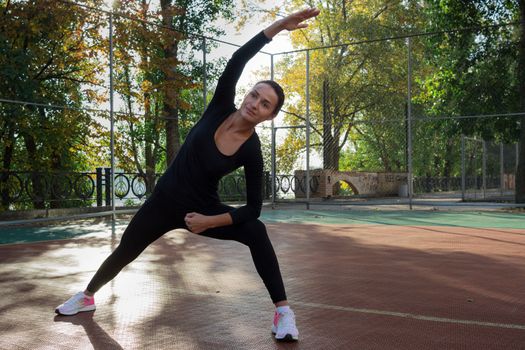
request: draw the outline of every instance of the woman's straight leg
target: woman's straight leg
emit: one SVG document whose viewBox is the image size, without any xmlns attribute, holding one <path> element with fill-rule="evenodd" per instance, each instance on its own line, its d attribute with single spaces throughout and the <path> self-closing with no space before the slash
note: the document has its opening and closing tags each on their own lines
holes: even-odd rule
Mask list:
<svg viewBox="0 0 525 350">
<path fill-rule="evenodd" d="M 155 191 L 134 216 L 125 230 L 118 246 L 102 264 L 88 285 L 86 291 L 90 293 L 95 293 L 104 285 L 115 277 L 123 268 L 134 260 L 153 242 L 167 232 L 173 229 L 183 227 L 183 213 L 177 214 L 163 195 Z"/>
</svg>

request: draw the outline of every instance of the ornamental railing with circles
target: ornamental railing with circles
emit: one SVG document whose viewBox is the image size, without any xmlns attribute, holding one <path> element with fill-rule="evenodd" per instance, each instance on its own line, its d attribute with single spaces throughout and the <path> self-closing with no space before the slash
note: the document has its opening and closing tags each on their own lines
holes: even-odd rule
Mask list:
<svg viewBox="0 0 525 350">
<path fill-rule="evenodd" d="M 76 203 L 76 206 L 106 206 L 111 205 L 111 168 L 97 168 L 95 172 L 0 172 L 0 195 L 2 207 L 6 208 L 11 204 L 24 202 L 33 204 L 34 208 L 47 206 L 60 207 L 64 202 L 81 201 L 87 202 L 83 204 Z M 118 200 L 133 199 L 142 199 L 147 196 L 149 187 L 145 176 L 138 173 L 116 172 L 115 177 L 115 196 Z M 244 175 L 228 175 L 220 180 L 218 189 L 221 199 L 226 201 L 245 200 L 246 196 L 246 187 Z M 297 191 L 305 194 L 305 185 L 306 179 L 291 175 L 277 175 L 275 179 L 275 189 L 281 194 L 295 195 Z M 269 199 L 271 195 L 271 177 L 269 172 L 264 172 L 262 193 L 264 199 Z M 319 179 L 313 176 L 310 180 L 310 189 L 313 193 L 319 189 Z M 155 182 L 160 175 L 156 174 Z"/>
<path fill-rule="evenodd" d="M 97 168 L 95 172 L 29 172 L 25 171 L 17 172 L 0 172 L 0 192 L 1 204 L 5 208 L 14 203 L 32 202 L 35 208 L 68 206 L 64 203 L 75 201 L 96 202 L 97 206 L 110 205 L 111 195 L 111 174 L 109 168 Z M 139 174 L 118 173 L 115 180 L 117 196 L 121 199 L 128 195 L 130 191 L 139 199 L 145 195 L 144 184 Z M 76 202 L 75 206 L 82 206 Z"/>
<path fill-rule="evenodd" d="M 72 173 L 74 172 L 56 172 L 52 173 L 36 172 L 0 172 L 0 194 L 3 205 L 20 202 L 27 202 L 42 203 L 50 200 L 61 201 L 74 199 L 79 200 L 90 200 L 94 199 L 95 193 L 96 173 L 84 172 Z"/>
<path fill-rule="evenodd" d="M 111 205 L 111 177 L 110 168 L 97 168 L 95 172 L 0 172 L 0 197 L 2 206 L 6 208 L 12 203 L 31 202 L 35 208 L 48 206 L 59 207 L 65 202 L 84 201 L 84 204 L 75 203 L 75 206 L 106 206 Z M 118 200 L 133 199 L 141 200 L 148 195 L 147 179 L 143 174 L 120 172 L 115 174 L 115 196 Z M 461 191 L 461 177 L 415 177 L 414 182 L 414 193 L 426 193 L 450 191 Z M 304 197 L 306 190 L 306 178 L 293 175 L 281 174 L 275 176 L 275 189 L 278 196 L 295 198 Z M 229 201 L 246 200 L 246 194 L 245 179 L 243 175 L 230 175 L 221 179 L 218 190 L 222 200 Z M 262 193 L 264 199 L 271 199 L 271 177 L 269 172 L 264 172 Z M 479 190 L 483 188 L 482 177 L 465 177 L 466 188 Z M 500 177 L 487 177 L 485 185 L 487 189 L 500 187 Z M 319 191 L 319 176 L 311 176 L 310 181 L 310 193 Z M 157 173 L 155 182 L 159 177 Z"/>
<path fill-rule="evenodd" d="M 295 195 L 299 194 L 303 196 L 306 192 L 306 176 L 301 177 L 294 175 L 289 175 L 281 174 L 275 176 L 275 188 L 277 193 L 284 196 L 293 194 Z M 319 188 L 319 176 L 312 176 L 309 181 L 311 193 L 317 192 Z"/>
</svg>

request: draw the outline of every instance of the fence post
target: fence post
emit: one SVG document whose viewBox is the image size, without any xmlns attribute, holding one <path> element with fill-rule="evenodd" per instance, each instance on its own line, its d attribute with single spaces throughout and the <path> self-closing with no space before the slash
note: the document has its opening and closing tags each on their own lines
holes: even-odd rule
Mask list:
<svg viewBox="0 0 525 350">
<path fill-rule="evenodd" d="M 504 170 L 504 146 L 502 142 L 500 142 L 500 192 L 502 196 L 503 194 L 505 189 Z"/>
<path fill-rule="evenodd" d="M 486 197 L 486 190 L 487 186 L 486 177 L 486 167 L 487 147 L 486 142 L 483 138 L 482 143 L 482 187 L 483 199 L 487 198 Z"/>
<path fill-rule="evenodd" d="M 102 205 L 102 184 L 103 180 L 102 175 L 102 168 L 98 167 L 97 169 L 96 167 L 96 193 L 97 207 L 103 206 Z"/>
<path fill-rule="evenodd" d="M 518 174 L 518 164 L 520 161 L 520 145 L 519 141 L 517 142 L 516 143 L 516 162 L 514 168 L 514 177 L 515 179 Z"/>
<path fill-rule="evenodd" d="M 112 204 L 112 177 L 111 168 L 104 168 L 104 172 L 105 172 L 104 176 L 105 182 L 105 205 L 107 206 L 111 206 Z"/>
<path fill-rule="evenodd" d="M 206 39 L 204 36 L 202 39 L 203 63 L 203 114 L 206 109 L 207 105 L 207 73 L 206 66 L 207 62 L 206 49 Z"/>
<path fill-rule="evenodd" d="M 113 184 L 114 184 L 115 168 L 115 155 L 114 146 L 115 142 L 114 127 L 115 120 L 114 119 L 114 101 L 113 97 L 114 93 L 113 80 L 113 15 L 114 14 L 110 13 L 109 22 L 109 63 L 110 67 L 109 82 L 110 92 L 109 90 L 110 98 L 110 142 L 111 164 L 111 175 L 110 173 L 111 181 L 111 202 L 112 218 L 114 222 L 116 218 L 115 211 L 115 190 Z"/>
<path fill-rule="evenodd" d="M 310 50 L 307 50 L 306 53 L 306 180 L 305 187 L 306 191 L 307 209 L 310 209 L 310 147 Z"/>
<path fill-rule="evenodd" d="M 272 118 L 271 123 L 271 163 L 271 197 L 272 209 L 275 209 L 276 197 L 276 189 L 275 185 L 276 179 L 276 130 L 275 125 L 274 118 Z M 271 80 L 274 80 L 274 58 L 273 53 L 270 57 L 271 63 Z"/>
<path fill-rule="evenodd" d="M 461 183 L 462 201 L 465 201 L 466 183 L 466 176 L 465 155 L 465 136 L 463 133 L 461 136 Z"/>
<path fill-rule="evenodd" d="M 270 172 L 266 171 L 264 173 L 264 184 L 263 188 L 264 194 L 264 199 L 269 199 L 272 190 L 271 183 L 271 176 Z"/>
<path fill-rule="evenodd" d="M 409 203 L 409 209 L 412 210 L 413 189 L 413 179 L 412 156 L 412 104 L 411 100 L 412 78 L 412 44 L 410 36 L 407 40 L 408 52 L 408 62 L 407 103 L 407 117 L 408 139 L 408 181 Z"/>
</svg>

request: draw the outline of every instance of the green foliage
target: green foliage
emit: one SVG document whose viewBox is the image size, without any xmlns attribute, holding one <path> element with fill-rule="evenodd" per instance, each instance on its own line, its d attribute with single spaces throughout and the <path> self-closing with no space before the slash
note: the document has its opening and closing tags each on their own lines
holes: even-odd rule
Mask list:
<svg viewBox="0 0 525 350">
<path fill-rule="evenodd" d="M 118 117 L 117 155 L 119 167 L 128 171 L 139 171 L 151 178 L 155 172 L 161 172 L 165 169 L 170 148 L 177 146 L 167 141 L 167 135 L 179 145 L 186 135 L 203 112 L 202 89 L 203 68 L 200 61 L 202 41 L 193 37 L 186 37 L 185 33 L 194 33 L 221 34 L 221 30 L 213 25 L 213 20 L 220 15 L 230 19 L 232 5 L 231 1 L 200 2 L 196 1 L 191 2 L 167 1 L 156 7 L 144 1 L 132 3 L 116 2 L 115 10 L 119 15 L 115 17 L 115 60 L 116 90 L 124 102 L 125 112 Z M 217 71 L 215 62 L 208 62 L 206 69 L 208 79 L 214 79 Z M 146 19 L 149 23 L 132 20 L 130 18 Z M 213 43 L 208 43 L 208 52 L 213 47 Z"/>
<path fill-rule="evenodd" d="M 438 122 L 419 122 L 414 127 L 414 153 L 415 174 L 429 176 L 460 176 L 460 134 L 483 139 L 509 143 L 518 141 L 519 127 L 516 117 L 445 119 L 454 116 L 496 115 L 519 112 L 518 80 L 517 75 L 519 27 L 514 25 L 498 25 L 503 23 L 516 21 L 518 12 L 517 3 L 513 1 L 487 1 L 467 2 L 456 0 L 428 0 L 424 8 L 427 19 L 424 31 L 446 31 L 445 33 L 419 38 L 416 43 L 423 46 L 425 55 L 416 57 L 415 64 L 435 68 L 430 70 L 420 70 L 415 73 L 416 90 L 413 101 L 418 111 L 417 117 L 422 118 L 442 119 Z M 467 30 L 453 31 L 458 28 L 472 28 Z"/>
<path fill-rule="evenodd" d="M 49 0 L 39 1 L 3 1 L 0 24 L 0 98 L 34 102 L 45 106 L 0 103 L 0 166 L 3 171 L 77 171 L 109 166 L 109 115 L 88 111 L 82 108 L 94 106 L 100 109 L 100 104 L 108 101 L 107 84 L 109 49 L 107 38 L 108 16 L 104 13 Z M 114 11 L 120 14 L 113 17 L 114 31 L 114 86 L 119 98 L 116 105 L 123 106 L 123 113 L 115 113 L 115 152 L 118 168 L 129 171 L 138 171 L 151 177 L 166 168 L 166 126 L 174 117 L 166 114 L 167 106 L 180 111 L 175 115 L 181 128 L 176 134 L 183 138 L 203 110 L 201 87 L 202 68 L 196 56 L 185 53 L 200 48 L 200 40 L 188 40 L 182 32 L 204 33 L 217 35 L 223 32 L 212 23 L 219 15 L 232 20 L 232 1 L 226 0 L 209 2 L 163 1 L 162 6 L 143 1 L 115 3 Z M 8 188 L 2 175 L 0 182 L 3 203 L 5 208 Z M 209 79 L 213 79 L 217 71 L 217 63 L 213 62 L 207 66 Z M 88 0 L 82 2 L 94 8 L 102 7 L 103 0 Z M 31 183 L 37 193 L 45 190 L 36 177 Z M 44 202 L 34 201 L 34 207 L 44 207 Z M 65 106 L 69 108 L 45 107 L 48 105 Z M 155 23 L 149 25 L 139 19 Z"/>
<path fill-rule="evenodd" d="M 370 0 L 346 2 L 325 1 L 314 5 L 321 8 L 321 14 L 305 31 L 292 32 L 292 42 L 296 48 L 324 46 L 398 36 L 407 33 L 443 31 L 447 33 L 412 38 L 411 48 L 412 64 L 412 115 L 417 121 L 413 122 L 413 167 L 415 176 L 459 176 L 461 170 L 460 145 L 460 134 L 504 142 L 515 142 L 520 134 L 516 117 L 500 117 L 475 119 L 448 119 L 452 116 L 514 113 L 519 111 L 518 79 L 517 74 L 519 27 L 514 25 L 498 26 L 493 25 L 518 20 L 518 7 L 516 1 L 491 1 L 467 2 L 456 0 L 438 0 L 391 3 Z M 311 146 L 323 157 L 323 168 L 368 171 L 406 171 L 406 104 L 408 53 L 406 40 L 389 40 L 310 51 L 310 118 L 312 125 Z M 290 98 L 285 110 L 290 113 L 284 118 L 287 125 L 304 125 L 306 105 L 305 86 L 305 53 L 300 53 L 282 58 L 277 71 L 283 71 L 281 81 Z M 278 167 L 280 171 L 291 172 L 295 169 L 306 144 L 304 130 L 292 129 L 278 150 Z M 288 11 L 313 4 L 301 1 L 289 1 Z M 456 31 L 450 29 L 482 27 Z"/>
<path fill-rule="evenodd" d="M 512 25 L 496 27 L 486 27 L 516 20 L 518 11 L 516 2 L 510 1 L 492 1 L 466 2 L 455 0 L 438 1 L 429 0 L 426 9 L 428 17 L 432 18 L 427 27 L 427 31 L 486 26 L 482 28 L 451 32 L 446 34 L 430 36 L 423 39 L 427 53 L 427 63 L 440 68 L 432 74 L 421 78 L 421 93 L 415 100 L 426 107 L 426 115 L 434 117 L 448 116 L 516 113 L 519 109 L 519 99 L 517 85 L 517 74 L 519 26 Z M 449 136 L 462 133 L 472 136 L 478 136 L 484 139 L 508 142 L 517 140 L 519 133 L 518 125 L 515 118 L 498 117 L 487 119 L 463 119 L 446 128 Z"/>
<path fill-rule="evenodd" d="M 89 136 L 100 125 L 93 120 L 88 112 L 75 110 L 87 103 L 101 102 L 101 97 L 96 91 L 96 86 L 101 83 L 97 76 L 103 68 L 96 57 L 103 49 L 100 33 L 101 20 L 96 16 L 91 16 L 81 8 L 75 13 L 66 4 L 46 1 L 16 1 L 4 2 L 0 23 L 0 84 L 1 98 L 19 101 L 28 101 L 42 105 L 28 105 L 5 103 L 0 104 L 0 119 L 1 129 L 0 148 L 3 171 L 26 170 L 43 172 L 87 169 L 88 161 L 97 151 L 90 142 Z M 38 181 L 33 180 L 34 191 L 38 194 L 41 189 Z M 68 109 L 49 107 L 45 105 L 67 106 Z M 98 5 L 101 1 L 90 1 L 89 5 Z M 5 197 L 2 191 L 2 201 L 5 208 Z M 36 206 L 43 206 L 39 201 Z"/>
<path fill-rule="evenodd" d="M 404 39 L 376 42 L 371 41 L 383 37 L 394 36 L 420 25 L 422 9 L 413 3 L 385 3 L 381 1 L 360 1 L 346 2 L 327 1 L 315 5 L 321 9 L 321 15 L 304 31 L 292 32 L 292 41 L 295 47 L 317 47 L 364 41 L 370 41 L 362 44 L 340 46 L 328 49 L 310 51 L 310 118 L 312 125 L 311 143 L 323 159 L 323 168 L 337 169 L 341 166 L 358 166 L 362 170 L 375 170 L 398 171 L 404 169 L 406 83 L 407 49 Z M 286 123 L 292 125 L 304 124 L 306 104 L 305 87 L 305 55 L 301 53 L 293 57 L 286 57 L 278 67 L 284 71 L 282 82 L 292 102 L 284 108 L 290 113 L 285 119 Z M 288 171 L 294 167 L 299 155 L 305 144 L 304 132 L 294 131 L 288 133 L 284 143 L 278 150 L 280 168 Z M 350 162 L 339 160 L 344 149 L 362 153 L 349 156 Z M 304 1 L 290 1 L 290 9 L 304 7 Z"/>
<path fill-rule="evenodd" d="M 519 21 L 519 3 L 514 0 L 482 1 L 440 0 L 387 2 L 381 0 L 329 1 L 316 2 L 289 0 L 284 7 L 267 10 L 265 21 L 283 13 L 313 5 L 322 9 L 321 15 L 310 23 L 309 29 L 291 32 L 293 48 L 308 48 L 366 41 L 327 49 L 310 51 L 310 95 L 311 147 L 323 159 L 323 168 L 368 171 L 405 171 L 406 165 L 407 44 L 405 39 L 373 42 L 378 39 L 416 32 L 447 31 L 440 34 L 412 38 L 413 86 L 413 161 L 415 176 L 457 176 L 460 171 L 459 135 L 513 143 L 520 138 L 520 124 L 515 117 L 448 119 L 457 116 L 515 113 L 521 111 L 518 70 L 520 29 L 518 25 L 495 26 L 500 23 Z M 108 17 L 102 13 L 50 0 L 0 1 L 0 98 L 38 103 L 34 105 L 0 102 L 0 171 L 81 171 L 109 165 L 109 115 L 82 109 L 107 103 Z M 220 15 L 241 25 L 252 12 L 248 10 L 236 17 L 233 0 L 201 1 L 164 1 L 156 3 L 142 0 L 116 2 L 114 21 L 114 84 L 120 110 L 116 115 L 115 149 L 118 169 L 145 174 L 149 178 L 164 170 L 173 150 L 180 145 L 204 109 L 202 98 L 203 76 L 201 40 L 186 34 L 191 33 L 219 36 L 224 32 L 214 22 Z M 277 77 L 287 94 L 284 123 L 289 126 L 305 126 L 306 112 L 305 79 L 306 57 L 303 52 L 278 57 Z M 304 159 L 306 136 L 304 128 L 278 130 L 277 139 L 285 138 L 277 153 L 278 173 L 292 173 Z M 215 81 L 225 62 L 207 62 L 207 81 Z M 261 136 L 266 169 L 270 169 L 270 136 Z M 0 176 L 0 189 L 4 210 L 7 178 Z M 30 183 L 35 192 L 44 191 L 36 176 Z M 103 0 L 85 0 L 84 4 L 100 8 Z M 255 2 L 243 1 L 241 8 L 250 9 Z M 45 207 L 45 203 L 34 199 L 32 207 Z M 213 42 L 207 41 L 208 53 L 213 47 Z M 57 199 L 53 205 L 68 205 Z"/>
</svg>

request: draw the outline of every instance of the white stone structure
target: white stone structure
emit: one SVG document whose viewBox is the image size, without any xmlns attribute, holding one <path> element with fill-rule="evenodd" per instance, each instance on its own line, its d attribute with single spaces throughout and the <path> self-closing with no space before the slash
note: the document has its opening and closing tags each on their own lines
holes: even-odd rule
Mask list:
<svg viewBox="0 0 525 350">
<path fill-rule="evenodd" d="M 317 169 L 310 171 L 311 187 L 315 189 L 310 191 L 310 198 L 323 198 L 327 199 L 334 196 L 334 185 L 341 181 L 347 183 L 350 187 L 355 195 L 375 197 L 388 196 L 398 196 L 400 191 L 401 186 L 407 184 L 407 173 L 391 173 L 369 172 L 340 171 Z M 299 186 L 298 180 L 305 184 L 306 175 L 306 171 L 297 169 L 294 173 L 295 177 L 295 192 L 296 198 L 305 198 L 304 186 Z"/>
</svg>

